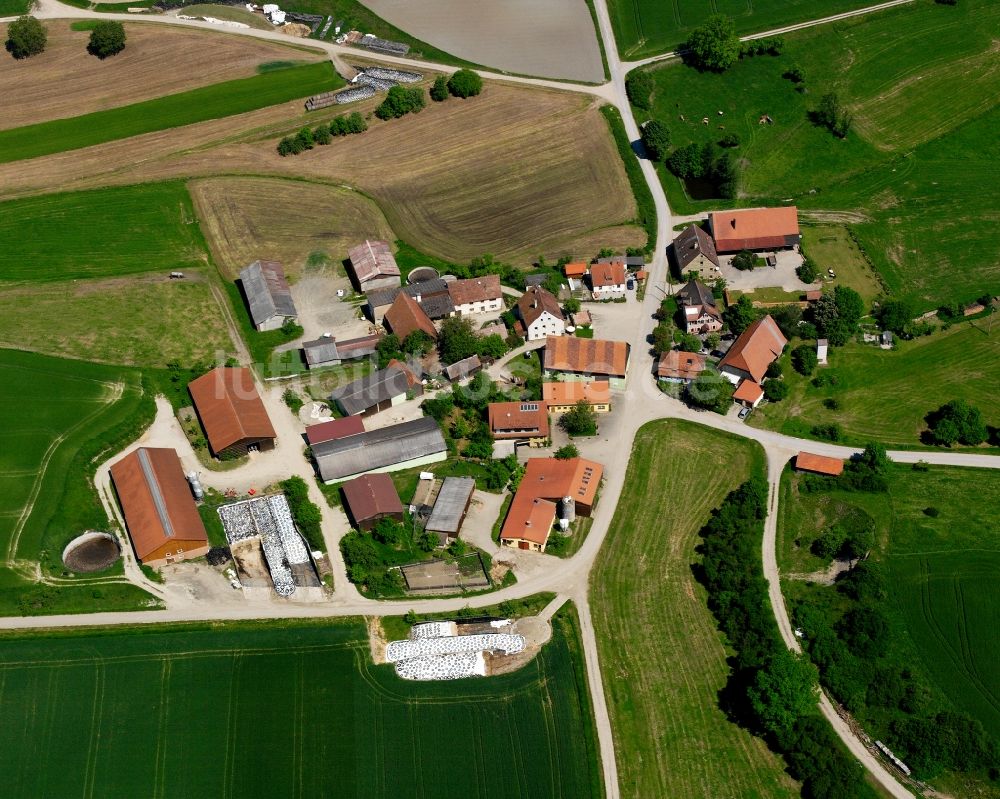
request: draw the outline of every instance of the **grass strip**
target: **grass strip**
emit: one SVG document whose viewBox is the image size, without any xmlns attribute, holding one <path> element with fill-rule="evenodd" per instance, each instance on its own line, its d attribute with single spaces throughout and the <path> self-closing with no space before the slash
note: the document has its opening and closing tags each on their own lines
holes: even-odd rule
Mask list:
<svg viewBox="0 0 1000 799">
<path fill-rule="evenodd" d="M 654 200 L 639 163 L 633 151 L 619 111 L 614 106 L 604 105 L 600 109 L 608 124 L 621 158 L 635 198 L 637 212 L 636 221 L 646 232 L 647 240 L 644 250 L 649 254 L 655 245 L 657 228 L 657 221 Z"/>
<path fill-rule="evenodd" d="M 243 113 L 338 88 L 344 84 L 328 62 L 320 62 L 221 83 L 107 110 L 0 131 L 0 164 L 68 151 L 153 132 Z"/>
</svg>

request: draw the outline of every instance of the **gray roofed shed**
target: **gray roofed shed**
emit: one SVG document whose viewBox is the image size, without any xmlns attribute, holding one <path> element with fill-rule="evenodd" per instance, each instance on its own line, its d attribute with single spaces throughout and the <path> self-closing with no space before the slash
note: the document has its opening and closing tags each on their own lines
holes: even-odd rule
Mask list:
<svg viewBox="0 0 1000 799">
<path fill-rule="evenodd" d="M 440 490 L 425 528 L 428 531 L 444 535 L 450 538 L 457 538 L 475 490 L 475 479 L 467 477 L 446 477 Z"/>
<path fill-rule="evenodd" d="M 258 330 L 274 329 L 281 326 L 287 318 L 297 318 L 297 313 L 282 266 L 279 262 L 258 260 L 250 264 L 240 272 L 240 278 L 252 320 Z"/>
<path fill-rule="evenodd" d="M 445 376 L 451 381 L 461 380 L 481 370 L 482 368 L 482 363 L 478 355 L 473 355 L 445 367 L 444 372 Z"/>
<path fill-rule="evenodd" d="M 406 394 L 412 389 L 422 388 L 418 384 L 414 387 L 406 371 L 398 367 L 390 366 L 354 381 L 333 391 L 330 398 L 337 404 L 345 415 L 356 415 L 380 406 Z"/>
<path fill-rule="evenodd" d="M 352 339 L 346 339 L 338 342 L 335 338 L 328 336 L 306 342 L 302 346 L 308 368 L 314 368 L 330 365 L 338 365 L 341 361 L 359 359 L 374 354 L 381 336 L 377 335 L 370 335 Z"/>
<path fill-rule="evenodd" d="M 377 324 L 381 324 L 385 311 L 395 300 L 399 293 L 405 293 L 417 301 L 430 319 L 440 319 L 451 315 L 455 309 L 448 288 L 448 282 L 440 278 L 435 278 L 430 280 L 399 287 L 378 288 L 366 293 L 367 303 L 371 319 Z"/>
<path fill-rule="evenodd" d="M 342 481 L 364 473 L 376 471 L 391 471 L 397 468 L 406 468 L 413 461 L 418 461 L 422 464 L 444 459 L 447 454 L 447 447 L 443 436 L 435 420 L 429 417 L 422 418 L 315 445 L 312 450 L 322 481 L 329 483 Z"/>
</svg>

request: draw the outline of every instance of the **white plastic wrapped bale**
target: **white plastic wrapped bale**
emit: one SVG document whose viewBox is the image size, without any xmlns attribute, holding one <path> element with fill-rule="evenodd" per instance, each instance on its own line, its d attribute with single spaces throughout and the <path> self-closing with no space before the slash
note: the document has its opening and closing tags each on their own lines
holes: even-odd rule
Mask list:
<svg viewBox="0 0 1000 799">
<path fill-rule="evenodd" d="M 374 78 L 383 79 L 404 83 L 412 83 L 420 81 L 423 77 L 420 73 L 398 70 L 382 67 L 373 67 L 361 70 L 367 75 Z"/>
<path fill-rule="evenodd" d="M 385 91 L 397 85 L 396 81 L 388 79 L 374 77 L 367 73 L 362 72 L 354 78 L 355 85 L 365 85 L 370 86 L 376 90 Z"/>
<path fill-rule="evenodd" d="M 415 680 L 445 680 L 458 679 L 476 676 L 486 676 L 486 667 L 484 654 L 480 651 L 473 653 L 464 653 L 431 657 L 415 658 L 398 662 L 395 666 L 396 674 L 404 679 Z"/>
<path fill-rule="evenodd" d="M 254 536 L 257 532 L 248 502 L 243 502 L 234 504 L 221 506 L 217 509 L 228 539 L 232 543 Z"/>
<path fill-rule="evenodd" d="M 307 563 L 309 559 L 309 553 L 300 535 L 296 529 L 285 494 L 278 494 L 267 497 L 267 502 L 274 519 L 279 537 L 289 563 L 294 565 Z"/>
<path fill-rule="evenodd" d="M 410 634 L 410 639 L 415 640 L 451 636 L 456 636 L 457 632 L 457 626 L 454 622 L 442 621 L 433 621 L 414 625 L 411 629 Z"/>
<path fill-rule="evenodd" d="M 386 661 L 394 663 L 398 661 L 415 658 L 481 651 L 500 652 L 504 654 L 512 654 L 524 651 L 525 641 L 524 636 L 511 634 L 480 634 L 478 635 L 439 637 L 415 640 L 394 641 L 388 644 L 386 652 Z"/>
<path fill-rule="evenodd" d="M 336 104 L 345 104 L 373 97 L 376 93 L 374 88 L 370 86 L 357 86 L 344 90 L 336 94 L 335 98 Z"/>
<path fill-rule="evenodd" d="M 494 620 L 490 621 L 490 626 L 495 629 L 505 627 L 511 625 L 512 621 L 509 619 L 502 619 L 500 620 Z"/>
</svg>

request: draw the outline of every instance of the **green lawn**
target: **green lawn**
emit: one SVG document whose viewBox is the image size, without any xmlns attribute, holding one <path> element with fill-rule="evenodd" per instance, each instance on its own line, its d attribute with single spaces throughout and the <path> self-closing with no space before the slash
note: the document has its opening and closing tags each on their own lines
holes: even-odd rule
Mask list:
<svg viewBox="0 0 1000 799">
<path fill-rule="evenodd" d="M 889 445 L 918 448 L 926 415 L 954 398 L 966 399 L 981 409 L 988 425 L 1000 426 L 1000 406 L 996 401 L 996 363 L 1000 350 L 1000 324 L 994 316 L 994 329 L 990 332 L 988 319 L 958 324 L 925 337 L 899 342 L 896 350 L 884 350 L 872 345 L 851 343 L 842 348 L 831 348 L 828 367 L 819 367 L 816 373 L 834 375 L 838 385 L 818 388 L 791 368 L 789 354 L 781 357 L 785 378 L 791 389 L 789 397 L 778 403 L 764 404 L 747 420 L 755 426 L 771 428 L 793 436 L 812 437 L 810 430 L 814 425 L 836 423 L 843 428 L 845 443 L 861 445 L 873 440 Z M 826 399 L 838 401 L 840 409 L 829 409 L 822 404 Z"/>
<path fill-rule="evenodd" d="M 137 435 L 153 416 L 152 403 L 138 372 L 0 349 L 0 418 L 4 419 L 0 447 L 0 613 L 12 615 L 42 613 L 137 609 L 149 598 L 144 592 L 128 584 L 110 582 L 88 587 L 69 582 L 57 588 L 30 582 L 13 565 L 40 564 L 43 575 L 65 577 L 59 556 L 67 542 L 87 529 L 107 529 L 108 522 L 91 481 L 96 465 Z M 114 577 L 121 574 L 120 564 L 100 577 Z"/>
<path fill-rule="evenodd" d="M 809 225 L 803 227 L 803 247 L 816 264 L 824 278 L 824 286 L 828 291 L 837 285 L 844 285 L 852 288 L 860 294 L 867 307 L 880 295 L 885 294 L 886 290 L 877 274 L 865 259 L 864 255 L 844 225 Z M 830 280 L 827 269 L 833 269 L 836 277 Z"/>
<path fill-rule="evenodd" d="M 108 142 L 247 112 L 338 88 L 345 84 L 328 61 L 266 72 L 252 77 L 233 80 L 107 110 L 0 131 L 0 163 L 33 158 Z"/>
<path fill-rule="evenodd" d="M 512 675 L 438 683 L 404 682 L 386 665 L 372 666 L 365 627 L 360 620 L 120 629 L 37 636 L 4 636 L 0 641 L 0 730 L 8 744 L 0 755 L 0 774 L 9 798 L 92 794 L 96 796 L 385 797 L 600 797 L 601 781 L 574 609 L 568 606 L 555 617 L 553 638 L 536 659 Z"/>
<path fill-rule="evenodd" d="M 20 282 L 54 281 L 117 276 L 156 271 L 168 271 L 203 266 L 209 261 L 189 196 L 183 183 L 177 181 L 43 195 L 0 203 L 0 280 Z"/>
<path fill-rule="evenodd" d="M 625 59 L 633 60 L 675 49 L 686 39 L 691 30 L 699 25 L 712 13 L 722 13 L 734 18 L 741 34 L 765 31 L 798 22 L 807 21 L 874 4 L 874 0 L 756 0 L 751 3 L 740 0 L 715 0 L 708 4 L 700 0 L 674 0 L 668 3 L 661 0 L 608 0 L 609 12 L 620 54 Z"/>
<path fill-rule="evenodd" d="M 767 798 L 799 796 L 797 787 L 784 771 L 784 764 L 762 741 L 728 720 L 719 706 L 718 692 L 728 681 L 727 650 L 706 603 L 705 591 L 693 574 L 699 530 L 729 491 L 744 481 L 763 455 L 755 444 L 710 429 L 679 422 L 653 422 L 638 431 L 625 481 L 625 489 L 592 577 L 591 607 L 614 734 L 621 790 L 624 797 L 669 797 L 673 799 L 733 796 Z"/>
<path fill-rule="evenodd" d="M 724 74 L 700 73 L 675 61 L 651 70 L 657 87 L 652 113 L 638 112 L 640 120 L 653 115 L 669 125 L 674 144 L 703 143 L 736 133 L 742 142 L 733 152 L 742 165 L 740 205 L 794 201 L 805 211 L 849 225 L 890 290 L 926 310 L 947 301 L 970 300 L 987 291 L 1000 292 L 1000 262 L 992 256 L 1000 243 L 995 220 L 1000 201 L 996 167 L 1000 145 L 994 133 L 1000 121 L 995 99 L 1000 91 L 1000 70 L 995 69 L 994 38 L 1000 24 L 1000 6 L 987 0 L 969 0 L 952 7 L 926 2 L 786 35 L 783 55 L 745 59 Z M 854 117 L 853 129 L 843 141 L 812 123 L 808 116 L 824 93 L 835 91 Z M 673 177 L 663 177 L 674 210 L 681 213 L 727 203 L 721 200 L 691 201 Z M 783 74 L 797 65 L 806 75 L 801 92 Z M 774 124 L 758 124 L 763 115 L 770 115 Z"/>
<path fill-rule="evenodd" d="M 11 16 L 26 13 L 31 4 L 30 0 L 0 0 L 0 16 Z"/>
<path fill-rule="evenodd" d="M 994 739 L 1000 741 L 1000 648 L 996 637 L 1000 591 L 996 578 L 1000 564 L 1000 541 L 994 512 L 1000 501 L 1000 472 L 932 466 L 926 473 L 899 465 L 892 470 L 888 494 L 849 493 L 840 491 L 800 492 L 802 477 L 788 471 L 783 475 L 777 549 L 782 574 L 808 572 L 823 565 L 807 551 L 815 536 L 848 514 L 866 513 L 875 523 L 876 545 L 870 557 L 882 566 L 889 588 L 880 606 L 887 615 L 892 635 L 876 662 L 869 662 L 865 668 L 876 668 L 874 675 L 851 674 L 848 668 L 826 679 L 890 681 L 880 669 L 904 669 L 918 686 L 917 714 L 933 714 L 942 709 L 962 711 L 979 720 Z M 833 622 L 851 605 L 837 589 L 785 579 L 782 587 L 793 608 L 799 602 Z M 853 711 L 871 734 L 891 741 L 890 725 L 901 712 L 861 697 Z M 1000 791 L 976 775 L 950 775 L 931 782 L 955 795 L 997 797 Z M 932 506 L 939 515 L 933 517 L 925 511 Z M 808 618 L 798 609 L 796 619 Z"/>
</svg>

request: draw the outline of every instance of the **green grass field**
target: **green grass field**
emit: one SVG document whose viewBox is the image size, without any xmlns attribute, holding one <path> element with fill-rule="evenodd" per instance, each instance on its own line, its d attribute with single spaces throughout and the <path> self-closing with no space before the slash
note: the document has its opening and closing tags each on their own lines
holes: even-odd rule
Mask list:
<svg viewBox="0 0 1000 799">
<path fill-rule="evenodd" d="M 692 573 L 699 530 L 728 492 L 745 480 L 762 454 L 755 444 L 709 429 L 678 422 L 654 422 L 643 427 L 636 438 L 618 510 L 592 576 L 591 606 L 614 733 L 622 796 L 630 797 L 670 797 L 674 799 L 730 796 L 768 798 L 798 796 L 798 789 L 784 771 L 784 763 L 760 740 L 726 719 L 716 693 L 725 685 L 728 673 L 727 652 L 706 602 L 705 592 Z"/>
<path fill-rule="evenodd" d="M 166 182 L 44 195 L 0 203 L 0 280 L 21 283 L 121 276 L 156 271 L 168 272 L 207 265 L 208 257 L 187 189 L 182 182 Z"/>
<path fill-rule="evenodd" d="M 122 571 L 120 566 L 101 576 L 113 579 L 97 587 L 66 582 L 56 587 L 29 582 L 16 567 L 38 563 L 46 577 L 65 577 L 59 557 L 66 542 L 87 529 L 106 529 L 107 521 L 91 480 L 96 464 L 139 434 L 140 426 L 150 420 L 153 411 L 136 372 L 0 349 L 0 416 L 4 421 L 0 445 L 0 612 L 10 614 L 69 612 L 98 609 L 138 609 L 148 596 L 133 586 L 112 581 Z"/>
<path fill-rule="evenodd" d="M 652 71 L 657 87 L 652 114 L 670 127 L 674 145 L 711 141 L 736 132 L 742 142 L 733 152 L 742 165 L 740 205 L 794 201 L 805 211 L 849 224 L 892 293 L 910 298 L 922 310 L 1000 290 L 1000 262 L 993 256 L 1000 242 L 994 222 L 1000 203 L 997 160 L 1000 147 L 994 132 L 1000 121 L 996 100 L 1000 87 L 1000 70 L 995 69 L 994 34 L 1000 24 L 1000 6 L 987 0 L 969 0 L 954 7 L 921 3 L 787 35 L 782 56 L 745 59 L 724 74 L 700 73 L 675 61 Z M 853 129 L 843 141 L 811 122 L 809 114 L 824 93 L 834 90 L 853 115 Z M 691 201 L 675 178 L 663 176 L 674 210 L 683 213 L 727 203 L 719 200 Z M 795 65 L 805 71 L 804 92 L 782 75 Z M 775 124 L 758 124 L 762 115 L 769 115 Z"/>
<path fill-rule="evenodd" d="M 31 3 L 27 0 L 0 0 L 0 16 L 11 16 L 26 13 Z"/>
<path fill-rule="evenodd" d="M 345 84 L 327 61 L 265 72 L 252 77 L 233 80 L 107 110 L 0 131 L 0 163 L 32 158 L 87 147 L 143 134 L 240 114 L 338 88 Z"/>
<path fill-rule="evenodd" d="M 692 29 L 698 26 L 712 13 L 722 13 L 734 18 L 741 34 L 765 31 L 798 22 L 807 21 L 874 4 L 868 0 L 756 0 L 749 2 L 742 0 L 714 0 L 710 4 L 697 0 L 674 0 L 668 3 L 657 0 L 609 0 L 608 5 L 615 36 L 621 57 L 632 60 L 675 49 L 684 41 Z"/>
<path fill-rule="evenodd" d="M 391 666 L 372 666 L 365 627 L 358 621 L 312 623 L 272 622 L 265 625 L 235 625 L 96 631 L 48 636 L 7 636 L 0 640 L 0 728 L 8 744 L 0 755 L 0 774 L 10 798 L 91 794 L 99 796 L 382 797 L 600 797 L 601 785 L 574 611 L 570 606 L 555 616 L 553 639 L 533 662 L 509 676 L 439 683 L 415 683 L 398 680 Z"/>
<path fill-rule="evenodd" d="M 820 367 L 815 374 L 827 373 L 836 376 L 837 385 L 818 388 L 791 368 L 789 353 L 780 359 L 791 394 L 781 402 L 762 405 L 747 421 L 755 426 L 766 427 L 799 437 L 812 437 L 810 430 L 814 425 L 836 423 L 843 428 L 845 443 L 860 445 L 875 440 L 891 446 L 920 447 L 920 433 L 926 429 L 925 416 L 952 399 L 963 398 L 981 408 L 988 425 L 1000 426 L 1000 408 L 995 399 L 996 361 L 1000 351 L 1000 322 L 994 316 L 994 330 L 989 330 L 989 319 L 959 324 L 926 337 L 899 342 L 896 350 L 882 350 L 872 345 L 851 343 L 842 348 L 831 348 L 828 367 Z M 841 407 L 833 411 L 822 404 L 827 399 L 837 400 Z"/>
</svg>

